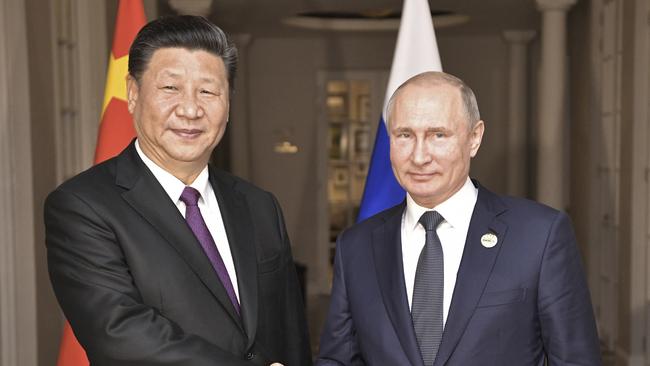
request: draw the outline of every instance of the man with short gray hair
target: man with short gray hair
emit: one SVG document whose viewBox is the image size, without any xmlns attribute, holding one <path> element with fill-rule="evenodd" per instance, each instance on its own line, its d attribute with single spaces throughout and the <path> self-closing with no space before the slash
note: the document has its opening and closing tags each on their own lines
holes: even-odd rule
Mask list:
<svg viewBox="0 0 650 366">
<path fill-rule="evenodd" d="M 432 366 L 577 365 L 592 366 L 601 364 L 598 338 L 589 293 L 570 221 L 566 214 L 532 201 L 496 195 L 469 177 L 470 161 L 478 152 L 485 131 L 472 90 L 459 78 L 440 72 L 427 72 L 411 77 L 395 91 L 387 106 L 387 128 L 390 140 L 390 158 L 395 177 L 408 194 L 404 202 L 351 227 L 340 235 L 337 242 L 330 309 L 322 335 L 317 365 L 393 365 Z"/>
</svg>

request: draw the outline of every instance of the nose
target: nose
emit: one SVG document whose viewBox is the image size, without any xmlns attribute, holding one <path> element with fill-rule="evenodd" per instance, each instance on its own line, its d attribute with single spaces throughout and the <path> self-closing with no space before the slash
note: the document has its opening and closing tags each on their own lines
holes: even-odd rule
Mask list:
<svg viewBox="0 0 650 366">
<path fill-rule="evenodd" d="M 201 106 L 197 101 L 197 97 L 191 93 L 187 93 L 182 96 L 182 100 L 178 104 L 176 108 L 176 116 L 183 117 L 189 119 L 195 119 L 202 118 L 205 112 Z"/>
<path fill-rule="evenodd" d="M 423 139 L 417 138 L 412 153 L 412 160 L 414 164 L 419 165 L 425 165 L 432 161 L 432 155 L 429 149 L 429 147 Z"/>
</svg>

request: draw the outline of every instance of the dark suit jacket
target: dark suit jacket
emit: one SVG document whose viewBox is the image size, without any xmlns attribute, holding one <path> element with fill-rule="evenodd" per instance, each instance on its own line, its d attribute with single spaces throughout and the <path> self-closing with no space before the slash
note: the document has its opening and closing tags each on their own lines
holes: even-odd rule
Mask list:
<svg viewBox="0 0 650 366">
<path fill-rule="evenodd" d="M 478 198 L 472 217 L 447 320 L 435 365 L 484 366 L 543 365 L 545 354 L 549 365 L 601 365 L 599 345 L 589 294 L 569 218 L 563 213 L 527 200 L 498 196 L 479 186 Z M 333 285 L 329 313 L 321 339 L 320 352 L 316 365 L 423 365 L 412 324 L 404 282 L 400 226 L 405 204 L 403 203 L 354 226 L 342 234 L 337 243 Z M 488 249 L 481 244 L 481 237 L 490 231 L 498 237 L 497 245 Z"/>
<path fill-rule="evenodd" d="M 118 156 L 86 171 L 66 182 L 49 195 L 45 204 L 46 239 L 50 277 L 58 300 L 78 339 L 85 349 L 92 365 L 265 365 L 277 361 L 289 366 L 310 365 L 311 359 L 303 306 L 284 222 L 279 205 L 271 194 L 229 174 L 210 168 L 209 177 L 220 206 L 237 274 L 241 307 L 241 318 L 237 314 L 209 261 L 175 205 L 139 157 L 133 143 Z"/>
</svg>

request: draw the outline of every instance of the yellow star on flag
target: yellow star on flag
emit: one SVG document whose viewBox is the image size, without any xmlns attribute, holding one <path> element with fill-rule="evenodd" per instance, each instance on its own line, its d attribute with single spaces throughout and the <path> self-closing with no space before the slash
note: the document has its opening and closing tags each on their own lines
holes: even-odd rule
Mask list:
<svg viewBox="0 0 650 366">
<path fill-rule="evenodd" d="M 102 116 L 112 98 L 116 98 L 125 101 L 127 100 L 126 81 L 126 77 L 128 73 L 128 54 L 115 60 L 113 53 L 111 53 L 108 70 L 105 92 L 105 96 L 102 108 Z"/>
</svg>

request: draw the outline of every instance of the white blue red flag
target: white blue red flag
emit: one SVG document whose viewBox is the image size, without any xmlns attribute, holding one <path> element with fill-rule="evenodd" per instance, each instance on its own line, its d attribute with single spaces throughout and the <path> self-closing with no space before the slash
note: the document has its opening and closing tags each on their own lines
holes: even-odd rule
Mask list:
<svg viewBox="0 0 650 366">
<path fill-rule="evenodd" d="M 390 164 L 389 153 L 389 139 L 385 122 L 385 108 L 391 95 L 404 81 L 417 74 L 427 71 L 442 71 L 441 64 L 428 0 L 405 0 L 388 85 L 385 96 L 382 117 L 379 123 L 372 155 L 358 217 L 359 221 L 400 203 L 405 197 L 405 192 L 396 181 Z"/>
</svg>

